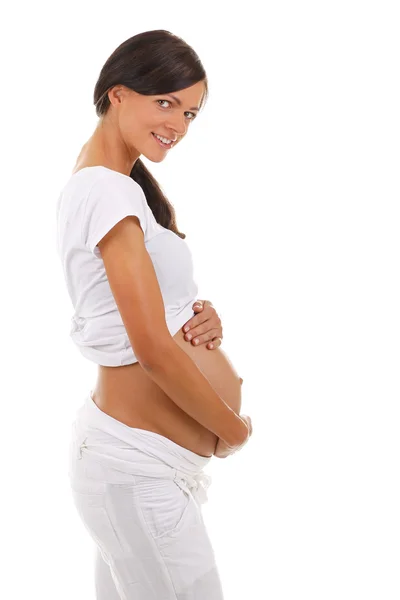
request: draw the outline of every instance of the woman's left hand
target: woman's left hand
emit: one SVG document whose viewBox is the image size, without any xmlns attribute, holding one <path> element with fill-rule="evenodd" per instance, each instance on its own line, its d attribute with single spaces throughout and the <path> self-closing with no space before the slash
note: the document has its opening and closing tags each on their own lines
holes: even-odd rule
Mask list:
<svg viewBox="0 0 400 600">
<path fill-rule="evenodd" d="M 207 349 L 215 349 L 221 345 L 223 336 L 221 319 L 210 301 L 206 300 L 196 300 L 192 307 L 194 312 L 198 311 L 196 315 L 186 322 L 182 329 L 186 341 L 191 341 L 192 345 L 197 345 L 207 343 Z M 186 332 L 186 327 L 190 328 Z"/>
</svg>

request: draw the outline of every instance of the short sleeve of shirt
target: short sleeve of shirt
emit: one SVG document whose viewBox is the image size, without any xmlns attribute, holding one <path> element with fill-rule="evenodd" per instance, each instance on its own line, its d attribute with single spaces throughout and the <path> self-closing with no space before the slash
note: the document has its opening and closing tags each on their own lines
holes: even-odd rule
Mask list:
<svg viewBox="0 0 400 600">
<path fill-rule="evenodd" d="M 136 181 L 122 174 L 117 173 L 106 175 L 94 183 L 88 195 L 83 215 L 82 232 L 84 244 L 95 256 L 100 257 L 99 251 L 96 247 L 100 240 L 122 219 L 130 215 L 137 216 L 144 234 L 146 233 L 146 200 L 143 190 Z"/>
</svg>

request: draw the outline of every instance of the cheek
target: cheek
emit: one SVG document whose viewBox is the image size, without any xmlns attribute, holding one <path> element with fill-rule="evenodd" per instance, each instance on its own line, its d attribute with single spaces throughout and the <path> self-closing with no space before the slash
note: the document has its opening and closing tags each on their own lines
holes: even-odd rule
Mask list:
<svg viewBox="0 0 400 600">
<path fill-rule="evenodd" d="M 152 131 L 156 130 L 160 128 L 160 126 L 163 127 L 165 123 L 165 117 L 163 117 L 163 115 L 159 113 L 154 113 L 151 118 L 144 119 L 143 122 L 147 122 L 147 126 L 150 131 Z"/>
<path fill-rule="evenodd" d="M 121 114 L 120 119 L 120 126 L 124 136 L 126 139 L 130 140 L 134 137 L 136 137 L 140 131 L 138 127 L 138 122 L 136 118 L 132 118 L 132 114 L 124 113 L 126 114 Z"/>
</svg>

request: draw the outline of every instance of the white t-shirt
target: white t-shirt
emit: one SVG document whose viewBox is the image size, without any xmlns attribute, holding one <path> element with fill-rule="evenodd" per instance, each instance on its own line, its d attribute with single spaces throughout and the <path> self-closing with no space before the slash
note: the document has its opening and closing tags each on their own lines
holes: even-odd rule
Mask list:
<svg viewBox="0 0 400 600">
<path fill-rule="evenodd" d="M 75 311 L 72 318 L 70 336 L 85 357 L 98 364 L 106 366 L 120 366 L 137 362 L 127 333 L 111 290 L 97 244 L 114 225 L 128 215 L 137 215 L 144 234 L 144 242 L 154 266 L 164 303 L 166 323 L 172 337 L 194 314 L 192 307 L 198 293 L 198 287 L 193 278 L 193 265 L 191 252 L 185 240 L 157 223 L 139 184 L 128 176 L 103 166 L 84 167 L 72 175 L 60 193 L 56 206 L 57 224 L 57 251 L 61 260 L 67 288 Z"/>
</svg>

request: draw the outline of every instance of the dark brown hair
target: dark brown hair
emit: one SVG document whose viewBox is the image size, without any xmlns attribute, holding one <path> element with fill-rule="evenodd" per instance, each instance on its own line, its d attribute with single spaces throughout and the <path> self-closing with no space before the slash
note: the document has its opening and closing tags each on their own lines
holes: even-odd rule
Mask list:
<svg viewBox="0 0 400 600">
<path fill-rule="evenodd" d="M 202 107 L 208 95 L 208 85 L 206 73 L 199 58 L 193 49 L 179 37 L 165 30 L 152 30 L 135 35 L 124 42 L 112 53 L 103 66 L 94 89 L 94 103 L 98 117 L 105 115 L 111 105 L 107 94 L 111 88 L 117 85 L 123 85 L 140 94 L 147 95 L 159 95 L 181 90 L 191 86 L 203 80 L 205 84 L 205 90 L 200 107 Z M 166 197 L 155 179 L 141 160 L 137 159 L 129 176 L 140 185 L 157 222 L 164 227 L 171 230 L 182 238 L 186 238 L 185 234 L 178 231 L 177 227 L 174 207 Z"/>
</svg>

